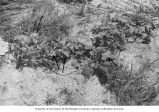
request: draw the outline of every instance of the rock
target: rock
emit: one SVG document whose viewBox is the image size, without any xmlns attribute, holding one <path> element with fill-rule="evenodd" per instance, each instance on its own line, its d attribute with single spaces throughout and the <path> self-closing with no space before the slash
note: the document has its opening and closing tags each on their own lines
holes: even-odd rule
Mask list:
<svg viewBox="0 0 159 112">
<path fill-rule="evenodd" d="M 133 38 L 129 38 L 128 41 L 128 42 L 132 43 L 130 42 L 134 42 L 134 39 Z"/>
<path fill-rule="evenodd" d="M 1 55 L 5 55 L 5 54 L 8 50 L 9 49 L 9 45 L 8 42 L 4 42 L 0 36 L 0 57 Z"/>
<path fill-rule="evenodd" d="M 95 6 L 98 6 L 103 4 L 103 1 L 101 0 L 92 0 L 91 4 Z"/>
</svg>

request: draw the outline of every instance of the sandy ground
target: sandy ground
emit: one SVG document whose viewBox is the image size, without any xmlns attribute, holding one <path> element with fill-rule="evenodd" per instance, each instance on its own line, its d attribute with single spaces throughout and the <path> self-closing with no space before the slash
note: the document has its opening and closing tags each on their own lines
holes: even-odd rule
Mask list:
<svg viewBox="0 0 159 112">
<path fill-rule="evenodd" d="M 54 73 L 47 73 L 40 69 L 35 70 L 31 68 L 25 68 L 21 71 L 16 70 L 14 65 L 10 64 L 5 64 L 0 70 L 0 105 L 115 105 L 115 97 L 108 91 L 106 91 L 106 89 L 100 85 L 98 78 L 95 76 L 91 77 L 86 83 L 84 77 L 80 74 L 76 72 L 73 73 L 69 75 L 64 76 L 60 76 Z M 72 71 L 71 68 L 67 68 L 63 74 L 64 75 Z"/>
</svg>

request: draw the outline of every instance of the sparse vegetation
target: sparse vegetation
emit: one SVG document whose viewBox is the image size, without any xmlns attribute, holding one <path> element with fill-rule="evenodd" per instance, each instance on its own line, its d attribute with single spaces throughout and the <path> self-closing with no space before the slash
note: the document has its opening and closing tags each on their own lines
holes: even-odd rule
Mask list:
<svg viewBox="0 0 159 112">
<path fill-rule="evenodd" d="M 151 66 L 150 63 L 147 62 L 147 63 L 143 65 L 144 66 L 140 68 L 138 72 L 134 73 L 133 71 L 127 71 L 127 70 L 123 68 L 119 68 L 118 70 L 109 72 L 108 86 L 107 89 L 116 94 L 116 101 L 117 101 L 119 105 L 150 105 L 153 100 L 158 94 L 158 89 L 155 88 L 155 85 L 148 85 L 146 82 L 146 78 L 145 71 Z"/>
<path fill-rule="evenodd" d="M 82 71 L 81 73 L 88 81 L 92 76 L 97 76 L 100 83 L 106 89 L 116 96 L 117 105 L 151 105 L 151 102 L 159 95 L 156 85 L 147 85 L 147 82 L 145 72 L 150 65 L 148 62 L 144 65 L 136 72 L 128 70 L 117 62 L 118 59 L 117 54 L 125 50 L 125 45 L 138 42 L 138 43 L 148 45 L 151 43 L 151 39 L 154 35 L 153 31 L 157 30 L 159 23 L 155 23 L 157 17 L 158 21 L 158 7 L 153 4 L 151 8 L 144 6 L 138 6 L 132 14 L 128 11 L 121 11 L 113 9 L 97 7 L 94 7 L 89 4 L 92 0 L 58 0 L 53 2 L 44 0 L 40 1 L 32 0 L 9 0 L 0 2 L 0 19 L 0 34 L 2 34 L 5 41 L 9 42 L 10 46 L 8 54 L 13 56 L 17 71 L 18 70 L 23 70 L 23 68 L 28 67 L 36 69 L 39 68 L 43 68 L 58 74 L 59 71 L 65 72 L 67 62 L 71 60 L 76 60 L 76 65 L 72 66 L 77 71 Z M 51 105 L 56 104 L 56 99 L 52 94 L 48 94 L 44 103 L 46 105 Z M 67 97 L 65 104 L 67 105 L 72 102 L 68 100 L 71 98 L 71 91 L 69 94 L 66 89 L 59 93 Z M 73 14 L 73 8 L 77 8 L 79 14 Z M 102 14 L 97 15 L 99 11 Z M 79 9 L 78 5 L 82 6 Z M 54 2 L 60 3 L 58 5 Z M 93 43 L 89 45 L 86 43 Z M 96 11 L 97 13 L 91 13 Z M 0 66 L 1 64 L 1 58 L 0 60 Z M 92 37 L 88 36 L 92 35 Z"/>
</svg>

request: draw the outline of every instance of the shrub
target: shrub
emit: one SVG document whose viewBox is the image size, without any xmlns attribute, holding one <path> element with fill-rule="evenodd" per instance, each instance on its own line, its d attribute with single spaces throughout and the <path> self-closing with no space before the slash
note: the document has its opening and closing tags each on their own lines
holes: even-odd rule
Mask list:
<svg viewBox="0 0 159 112">
<path fill-rule="evenodd" d="M 32 15 L 28 15 L 29 17 L 20 22 L 13 27 L 11 27 L 7 30 L 8 38 L 4 38 L 7 40 L 11 43 L 12 48 L 10 49 L 10 53 L 12 53 L 16 60 L 16 67 L 17 69 L 21 69 L 26 66 L 35 68 L 40 67 L 45 67 L 50 70 L 54 69 L 56 65 L 59 70 L 59 64 L 58 66 L 57 61 L 65 63 L 65 60 L 62 59 L 65 58 L 67 54 L 66 54 L 62 51 L 61 51 L 65 45 L 62 40 L 67 38 L 70 25 L 67 21 L 69 16 L 68 14 L 58 15 L 58 13 L 54 10 L 54 6 L 48 2 L 44 1 L 42 1 L 34 4 L 32 10 Z M 53 59 L 53 56 L 60 57 L 57 59 Z"/>
</svg>

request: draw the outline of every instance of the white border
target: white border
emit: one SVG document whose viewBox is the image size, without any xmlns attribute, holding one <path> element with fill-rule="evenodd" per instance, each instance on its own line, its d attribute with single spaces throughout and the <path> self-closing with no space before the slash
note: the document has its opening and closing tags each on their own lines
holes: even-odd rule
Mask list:
<svg viewBox="0 0 159 112">
<path fill-rule="evenodd" d="M 71 111 L 73 112 L 77 111 L 78 112 L 84 111 L 85 112 L 85 111 L 90 112 L 103 112 L 101 111 L 106 112 L 158 112 L 159 110 L 159 106 L 0 106 L 0 112 L 60 112 L 62 111 L 67 112 Z"/>
</svg>

